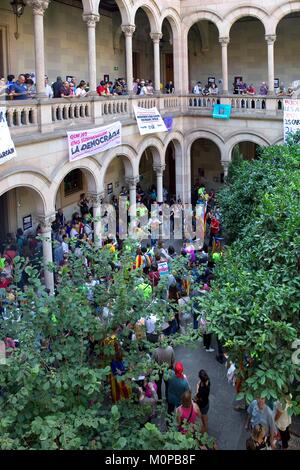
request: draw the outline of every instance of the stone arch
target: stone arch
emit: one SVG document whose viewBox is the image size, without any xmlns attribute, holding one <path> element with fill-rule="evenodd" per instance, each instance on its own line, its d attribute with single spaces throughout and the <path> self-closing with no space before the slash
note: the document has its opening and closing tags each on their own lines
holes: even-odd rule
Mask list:
<svg viewBox="0 0 300 470">
<path fill-rule="evenodd" d="M 221 157 L 221 161 L 226 160 L 224 151 L 225 149 L 225 143 L 223 138 L 216 133 L 210 130 L 196 130 L 198 131 L 193 131 L 185 135 L 186 150 L 187 158 L 190 159 L 191 149 L 192 146 L 195 141 L 199 139 L 206 139 L 211 141 L 215 143 L 218 148 L 220 152 Z"/>
<path fill-rule="evenodd" d="M 132 8 L 132 17 L 131 24 L 135 24 L 135 19 L 137 11 L 141 8 L 145 13 L 149 21 L 150 25 L 151 33 L 159 33 L 161 32 L 160 25 L 160 11 L 158 7 L 154 1 L 152 0 L 140 0 L 135 3 L 133 10 Z"/>
<path fill-rule="evenodd" d="M 101 191 L 99 182 L 100 178 L 100 166 L 94 159 L 90 158 L 86 158 L 73 162 L 68 162 L 63 164 L 52 176 L 51 192 L 53 205 L 55 206 L 56 197 L 59 189 L 60 185 L 64 179 L 72 170 L 79 169 L 83 172 L 88 182 L 89 191 L 97 193 Z"/>
<path fill-rule="evenodd" d="M 184 193 L 184 185 L 185 181 L 184 176 L 184 141 L 183 136 L 181 132 L 176 131 L 169 134 L 166 138 L 164 142 L 164 150 L 166 165 L 167 163 L 166 158 L 166 154 L 169 144 L 172 143 L 174 147 L 175 151 L 175 178 L 176 196 L 177 200 L 179 197 L 182 198 Z"/>
<path fill-rule="evenodd" d="M 275 35 L 276 33 L 277 27 L 280 21 L 286 16 L 294 12 L 300 12 L 300 1 L 291 1 L 287 2 L 285 1 L 282 5 L 278 6 L 275 8 L 270 16 L 268 34 Z"/>
<path fill-rule="evenodd" d="M 0 196 L 9 191 L 15 188 L 20 187 L 25 187 L 29 188 L 33 190 L 40 196 L 40 200 L 38 205 L 39 215 L 46 215 L 54 213 L 55 207 L 52 203 L 51 192 L 49 186 L 44 178 L 36 174 L 28 172 L 23 171 L 21 172 L 16 172 L 5 178 L 1 179 L 0 184 Z"/>
<path fill-rule="evenodd" d="M 153 164 L 157 166 L 163 165 L 165 164 L 164 155 L 164 147 L 161 141 L 156 137 L 152 137 L 150 138 L 146 139 L 142 142 L 138 148 L 138 169 L 143 154 L 146 149 L 151 148 L 152 152 Z"/>
<path fill-rule="evenodd" d="M 227 139 L 225 147 L 225 156 L 224 160 L 231 161 L 232 153 L 234 146 L 240 143 L 245 141 L 254 143 L 262 147 L 271 145 L 270 144 L 270 142 L 264 137 L 257 134 L 253 132 L 254 133 L 235 133 L 233 134 Z"/>
<path fill-rule="evenodd" d="M 164 20 L 167 19 L 170 25 L 172 30 L 173 38 L 181 36 L 180 35 L 180 17 L 175 9 L 171 8 L 166 8 L 168 9 L 163 10 L 162 14 L 160 18 L 160 22 L 159 26 L 161 31 Z"/>
<path fill-rule="evenodd" d="M 210 10 L 200 10 L 190 15 L 184 17 L 182 22 L 183 30 L 183 40 L 185 41 L 187 40 L 187 36 L 190 29 L 194 24 L 202 20 L 205 20 L 210 21 L 215 24 L 219 32 L 219 35 L 221 35 L 222 23 L 222 17 L 220 16 L 216 13 Z"/>
<path fill-rule="evenodd" d="M 82 0 L 83 8 L 83 13 L 86 14 L 99 14 L 99 5 L 101 4 L 101 0 Z M 130 24 L 130 11 L 128 3 L 126 0 L 116 0 L 116 2 L 120 12 L 122 20 L 122 24 Z"/>
<path fill-rule="evenodd" d="M 105 190 L 104 185 L 105 176 L 108 168 L 111 162 L 116 158 L 121 157 L 124 165 L 125 173 L 125 177 L 133 177 L 138 175 L 138 170 L 136 160 L 136 152 L 130 146 L 122 145 L 116 149 L 112 149 L 106 153 L 102 162 L 102 166 L 101 168 L 99 184 L 102 192 Z"/>
<path fill-rule="evenodd" d="M 278 137 L 280 138 L 277 138 L 273 141 L 272 141 L 271 145 L 282 145 L 284 144 L 284 140 L 283 137 Z"/>
<path fill-rule="evenodd" d="M 263 25 L 266 33 L 268 29 L 269 21 L 269 15 L 267 11 L 262 7 L 253 5 L 248 5 L 250 6 L 245 6 L 231 10 L 224 18 L 224 22 L 223 22 L 220 34 L 221 37 L 229 37 L 231 28 L 235 22 L 244 17 L 248 16 L 257 18 Z"/>
</svg>

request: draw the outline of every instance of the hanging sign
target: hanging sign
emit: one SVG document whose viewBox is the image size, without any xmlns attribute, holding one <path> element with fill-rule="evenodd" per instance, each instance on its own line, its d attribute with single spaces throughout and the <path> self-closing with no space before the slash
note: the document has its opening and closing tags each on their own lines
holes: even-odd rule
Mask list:
<svg viewBox="0 0 300 470">
<path fill-rule="evenodd" d="M 216 103 L 213 107 L 213 118 L 220 119 L 230 119 L 231 113 L 231 105 L 217 104 Z"/>
<path fill-rule="evenodd" d="M 6 107 L 0 107 L 0 164 L 4 163 L 8 161 L 17 155 L 15 147 L 11 137 L 9 128 L 7 124 L 6 117 Z"/>
<path fill-rule="evenodd" d="M 284 142 L 286 142 L 289 135 L 294 133 L 300 129 L 300 100 L 283 99 L 284 107 Z"/>
<path fill-rule="evenodd" d="M 90 129 L 91 130 L 67 132 L 68 137 L 69 155 L 69 161 L 73 161 L 99 153 L 111 148 L 121 145 L 121 122 L 116 122 L 105 127 Z"/>
<path fill-rule="evenodd" d="M 148 109 L 139 107 L 134 105 L 133 107 L 139 130 L 140 135 L 162 132 L 167 132 L 168 130 L 159 112 L 156 107 Z"/>
</svg>

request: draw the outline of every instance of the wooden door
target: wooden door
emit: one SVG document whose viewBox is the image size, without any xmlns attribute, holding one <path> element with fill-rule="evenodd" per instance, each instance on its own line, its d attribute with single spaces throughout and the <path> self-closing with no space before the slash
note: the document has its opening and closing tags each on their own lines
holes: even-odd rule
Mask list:
<svg viewBox="0 0 300 470">
<path fill-rule="evenodd" d="M 166 53 L 165 56 L 165 71 L 166 83 L 170 82 L 168 81 L 173 81 L 174 84 L 174 77 L 173 58 L 173 54 L 171 53 Z"/>
<path fill-rule="evenodd" d="M 133 77 L 134 79 L 139 78 L 141 79 L 140 72 L 140 59 L 139 52 L 133 52 Z"/>
</svg>

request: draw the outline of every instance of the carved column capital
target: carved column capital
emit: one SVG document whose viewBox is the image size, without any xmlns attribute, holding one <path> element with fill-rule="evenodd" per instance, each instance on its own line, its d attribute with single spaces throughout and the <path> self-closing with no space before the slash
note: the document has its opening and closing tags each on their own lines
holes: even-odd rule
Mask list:
<svg viewBox="0 0 300 470">
<path fill-rule="evenodd" d="M 134 176 L 136 177 L 127 177 L 125 180 L 129 187 L 135 187 L 139 181 L 139 176 Z"/>
<path fill-rule="evenodd" d="M 220 42 L 221 46 L 225 46 L 224 47 L 228 45 L 230 41 L 230 38 L 228 37 L 219 37 L 219 44 Z"/>
<path fill-rule="evenodd" d="M 121 28 L 126 37 L 132 37 L 133 33 L 134 33 L 136 28 L 135 25 L 121 25 Z"/>
<path fill-rule="evenodd" d="M 91 202 L 93 207 L 98 207 L 102 204 L 104 197 L 104 192 L 100 193 L 87 193 L 87 197 L 90 202 Z"/>
<path fill-rule="evenodd" d="M 159 43 L 162 38 L 162 34 L 160 33 L 150 33 L 150 38 L 152 39 L 153 43 Z"/>
<path fill-rule="evenodd" d="M 163 175 L 163 173 L 166 167 L 164 166 L 166 165 L 155 165 L 153 168 L 157 175 Z"/>
<path fill-rule="evenodd" d="M 96 23 L 99 22 L 100 18 L 100 15 L 96 14 L 85 14 L 83 13 L 82 17 L 84 22 L 88 23 L 87 24 L 87 27 L 94 28 L 96 27 Z"/>
<path fill-rule="evenodd" d="M 26 0 L 26 4 L 32 8 L 34 16 L 35 15 L 39 15 L 43 16 L 45 12 L 49 5 L 49 0 Z"/>
<path fill-rule="evenodd" d="M 37 215 L 36 217 L 37 221 L 41 228 L 41 232 L 44 233 L 51 232 L 52 228 L 51 227 L 52 223 L 55 219 L 56 216 L 54 212 L 53 214 L 43 215 Z"/>
<path fill-rule="evenodd" d="M 265 39 L 268 45 L 274 44 L 274 43 L 276 40 L 276 35 L 267 35 L 266 34 Z"/>
</svg>

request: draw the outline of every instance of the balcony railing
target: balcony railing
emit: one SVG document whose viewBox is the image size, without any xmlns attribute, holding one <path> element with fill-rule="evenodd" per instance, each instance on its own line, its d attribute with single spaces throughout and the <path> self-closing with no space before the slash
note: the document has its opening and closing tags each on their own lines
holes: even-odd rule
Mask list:
<svg viewBox="0 0 300 470">
<path fill-rule="evenodd" d="M 176 95 L 155 95 L 151 96 L 124 96 L 77 98 L 67 98 L 44 100 L 8 101 L 0 103 L 0 105 L 6 107 L 7 122 L 12 134 L 16 136 L 35 132 L 48 133 L 59 129 L 63 130 L 72 125 L 76 126 L 101 125 L 111 120 L 134 120 L 133 105 L 145 108 L 157 107 L 163 116 L 165 113 L 210 115 L 214 104 L 230 104 L 232 108 L 232 115 L 238 117 L 242 115 L 256 117 L 264 115 L 271 118 L 282 115 L 283 107 L 283 98 L 256 96 L 240 96 L 236 95 L 218 96 Z"/>
</svg>

